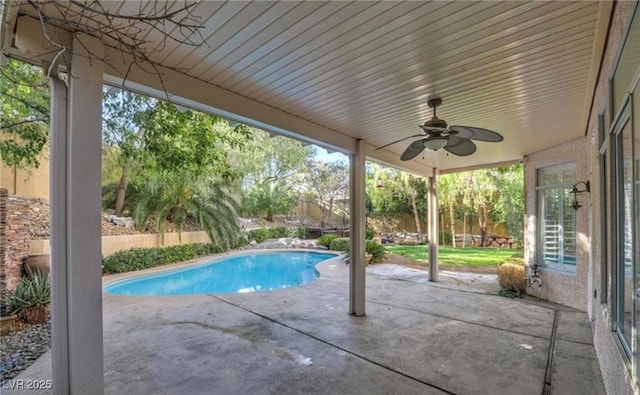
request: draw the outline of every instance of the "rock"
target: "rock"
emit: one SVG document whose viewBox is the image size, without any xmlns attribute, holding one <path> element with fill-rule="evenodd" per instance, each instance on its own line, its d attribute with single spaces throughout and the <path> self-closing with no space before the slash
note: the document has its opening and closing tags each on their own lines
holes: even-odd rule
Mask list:
<svg viewBox="0 0 640 395">
<path fill-rule="evenodd" d="M 252 240 L 249 244 L 249 245 L 254 246 L 258 244 L 256 240 Z"/>
</svg>

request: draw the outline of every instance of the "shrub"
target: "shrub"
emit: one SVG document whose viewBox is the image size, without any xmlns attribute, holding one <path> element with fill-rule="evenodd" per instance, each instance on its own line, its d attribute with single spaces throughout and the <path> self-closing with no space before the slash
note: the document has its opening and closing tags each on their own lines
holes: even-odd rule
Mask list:
<svg viewBox="0 0 640 395">
<path fill-rule="evenodd" d="M 331 241 L 329 248 L 331 250 L 337 251 L 348 252 L 349 251 L 350 243 L 350 239 L 348 238 L 335 238 L 335 239 Z"/>
<path fill-rule="evenodd" d="M 29 276 L 23 277 L 14 291 L 9 293 L 2 303 L 8 306 L 12 314 L 16 314 L 29 323 L 33 324 L 45 322 L 48 314 L 48 306 L 50 303 L 50 280 L 49 275 L 38 272 L 34 272 Z"/>
<path fill-rule="evenodd" d="M 296 237 L 302 239 L 307 239 L 309 234 L 309 232 L 308 228 L 304 227 L 299 227 L 297 228 L 296 229 Z"/>
<path fill-rule="evenodd" d="M 524 265 L 510 262 L 506 262 L 498 265 L 498 279 L 501 289 L 500 294 L 506 296 L 523 296 L 526 290 L 525 279 Z"/>
<path fill-rule="evenodd" d="M 277 226 L 268 229 L 268 237 L 271 238 L 282 238 L 287 236 L 287 228 L 283 226 Z"/>
<path fill-rule="evenodd" d="M 318 244 L 327 248 L 330 248 L 331 242 L 338 237 L 337 236 L 336 234 L 328 233 L 323 235 L 322 235 L 318 241 Z"/>
<path fill-rule="evenodd" d="M 258 243 L 261 243 L 266 240 L 269 236 L 269 230 L 265 228 L 258 228 L 256 229 L 252 229 L 247 232 L 249 241 L 254 240 Z"/>
<path fill-rule="evenodd" d="M 366 240 L 372 240 L 375 235 L 375 231 L 373 229 L 367 228 L 366 228 L 365 232 L 365 236 Z"/>
<path fill-rule="evenodd" d="M 452 244 L 452 236 L 451 232 L 445 231 L 439 233 L 439 242 L 443 245 L 448 245 Z"/>
<path fill-rule="evenodd" d="M 386 251 L 384 246 L 376 241 L 372 240 L 366 240 L 365 249 L 367 254 L 372 255 L 372 262 L 380 262 L 384 259 L 386 255 Z"/>
<path fill-rule="evenodd" d="M 226 250 L 225 246 L 208 243 L 209 244 L 195 243 L 162 248 L 134 248 L 129 250 L 117 252 L 107 257 L 103 261 L 103 271 L 108 274 L 115 273 L 120 273 L 144 269 L 156 266 L 172 263 L 190 260 L 200 256 L 209 255 L 215 253 L 220 253 Z"/>
</svg>

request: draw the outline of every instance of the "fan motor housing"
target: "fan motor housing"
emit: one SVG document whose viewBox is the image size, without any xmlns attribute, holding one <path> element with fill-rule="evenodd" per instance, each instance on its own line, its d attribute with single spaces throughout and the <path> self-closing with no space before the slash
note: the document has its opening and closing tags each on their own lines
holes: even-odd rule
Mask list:
<svg viewBox="0 0 640 395">
<path fill-rule="evenodd" d="M 424 126 L 429 127 L 436 127 L 446 129 L 448 125 L 447 124 L 445 120 L 435 117 L 432 118 L 424 123 Z"/>
</svg>

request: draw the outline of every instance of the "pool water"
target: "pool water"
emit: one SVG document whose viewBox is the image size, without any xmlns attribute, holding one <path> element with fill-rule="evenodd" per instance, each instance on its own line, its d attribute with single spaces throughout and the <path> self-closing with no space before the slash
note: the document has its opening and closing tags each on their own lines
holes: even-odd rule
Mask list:
<svg viewBox="0 0 640 395">
<path fill-rule="evenodd" d="M 177 295 L 219 293 L 235 293 L 258 292 L 280 289 L 310 283 L 320 276 L 315 269 L 315 265 L 324 260 L 335 257 L 335 254 L 311 252 L 297 252 L 281 252 L 259 253 L 232 256 L 195 266 L 173 270 L 156 274 L 145 275 L 109 284 L 104 288 L 105 292 L 122 295 Z"/>
</svg>

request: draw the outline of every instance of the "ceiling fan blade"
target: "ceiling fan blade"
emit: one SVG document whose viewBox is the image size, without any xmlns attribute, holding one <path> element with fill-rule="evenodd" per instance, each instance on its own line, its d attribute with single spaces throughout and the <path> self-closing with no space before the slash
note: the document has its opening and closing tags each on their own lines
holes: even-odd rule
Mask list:
<svg viewBox="0 0 640 395">
<path fill-rule="evenodd" d="M 424 139 L 420 139 L 415 141 L 410 144 L 402 154 L 400 158 L 403 161 L 407 161 L 412 159 L 419 155 L 425 148 L 423 143 Z"/>
<path fill-rule="evenodd" d="M 402 141 L 412 138 L 418 137 L 422 137 L 425 135 L 423 134 L 416 134 L 418 135 L 414 135 L 403 138 L 390 143 L 382 146 L 375 149 L 376 151 L 387 147 L 395 144 Z"/>
<path fill-rule="evenodd" d="M 455 155 L 462 156 L 467 156 L 473 154 L 477 148 L 475 144 L 470 140 L 465 138 L 461 138 L 455 135 L 449 135 L 447 145 L 443 147 L 443 149 Z"/>
<path fill-rule="evenodd" d="M 454 126 L 450 126 L 450 130 L 454 131 L 458 137 L 474 140 L 480 141 L 493 142 L 500 142 L 504 140 L 503 136 L 496 132 L 489 130 L 481 128 L 467 126 L 455 125 Z"/>
</svg>

